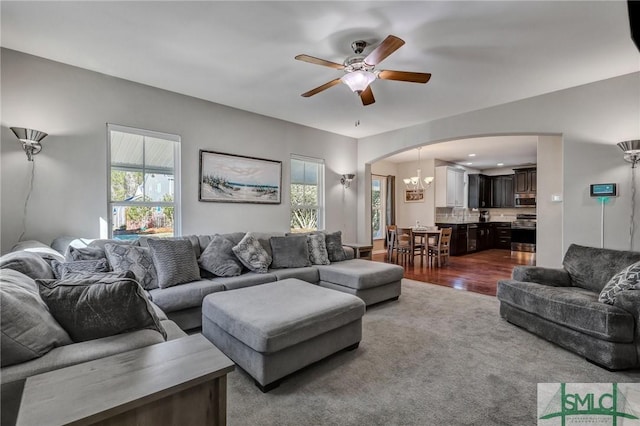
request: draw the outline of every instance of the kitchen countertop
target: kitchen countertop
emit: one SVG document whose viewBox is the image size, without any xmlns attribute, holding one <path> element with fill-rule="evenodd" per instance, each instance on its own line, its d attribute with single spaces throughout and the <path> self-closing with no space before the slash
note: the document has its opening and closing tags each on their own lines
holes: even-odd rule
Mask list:
<svg viewBox="0 0 640 426">
<path fill-rule="evenodd" d="M 510 223 L 513 221 L 506 218 L 503 220 L 491 220 L 488 222 L 482 222 L 475 220 L 457 221 L 459 220 L 439 221 L 435 222 L 436 226 L 438 224 L 471 224 L 492 223 Z"/>
</svg>

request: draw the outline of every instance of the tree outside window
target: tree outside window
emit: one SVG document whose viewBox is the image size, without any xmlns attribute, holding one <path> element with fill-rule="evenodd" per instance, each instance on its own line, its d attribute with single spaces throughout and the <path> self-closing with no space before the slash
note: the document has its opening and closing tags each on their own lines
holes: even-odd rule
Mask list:
<svg viewBox="0 0 640 426">
<path fill-rule="evenodd" d="M 324 164 L 322 160 L 302 158 L 295 157 L 291 159 L 291 183 L 290 188 L 291 214 L 290 227 L 292 232 L 307 232 L 317 230 L 323 228 L 323 184 Z"/>
</svg>

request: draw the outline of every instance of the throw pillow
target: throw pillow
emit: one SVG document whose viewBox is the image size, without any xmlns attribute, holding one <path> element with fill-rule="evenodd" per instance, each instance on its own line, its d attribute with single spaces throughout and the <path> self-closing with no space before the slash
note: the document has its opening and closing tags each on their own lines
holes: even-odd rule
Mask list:
<svg viewBox="0 0 640 426">
<path fill-rule="evenodd" d="M 148 242 L 152 257 L 158 276 L 158 284 L 160 288 L 165 288 L 176 285 L 201 279 L 198 263 L 190 240 L 179 240 L 149 239 Z"/>
<path fill-rule="evenodd" d="M 245 266 L 253 272 L 262 273 L 266 273 L 272 261 L 272 258 L 262 246 L 257 238 L 250 232 L 248 232 L 237 245 L 232 248 L 234 253 L 242 263 Z"/>
<path fill-rule="evenodd" d="M 86 279 L 72 280 L 37 280 L 41 296 L 53 316 L 66 331 L 74 342 L 79 342 L 91 340 L 142 329 L 150 329 L 159 331 L 166 340 L 166 333 L 142 288 L 135 280 L 128 278 L 104 278 L 97 280 Z"/>
<path fill-rule="evenodd" d="M 0 363 L 3 367 L 27 361 L 42 356 L 55 347 L 72 343 L 68 334 L 58 323 L 51 314 L 38 293 L 38 288 L 34 280 L 22 273 L 11 269 L 2 269 L 0 273 L 0 310 L 2 314 L 0 318 L 0 345 L 2 349 L 0 353 Z"/>
<path fill-rule="evenodd" d="M 72 262 L 64 262 L 52 261 L 52 268 L 54 272 L 55 278 L 59 279 L 61 278 L 65 278 L 67 274 L 78 273 L 86 273 L 107 272 L 111 270 L 107 259 L 99 259 L 97 260 L 87 260 Z"/>
<path fill-rule="evenodd" d="M 307 236 L 303 235 L 287 236 L 279 237 L 275 236 L 270 238 L 270 243 L 273 256 L 271 266 L 273 268 L 297 268 L 310 266 L 311 262 L 309 259 L 309 252 L 307 244 Z"/>
<path fill-rule="evenodd" d="M 67 261 L 96 260 L 106 258 L 106 253 L 102 248 L 96 247 L 84 247 L 80 248 L 71 246 L 69 246 L 65 255 L 66 262 Z"/>
<path fill-rule="evenodd" d="M 631 290 L 640 288 L 640 262 L 636 262 L 613 276 L 605 286 L 599 296 L 599 301 L 609 304 L 614 304 L 617 295 L 624 290 Z"/>
<path fill-rule="evenodd" d="M 325 234 L 321 233 L 316 233 L 312 234 L 307 234 L 307 244 L 310 257 L 311 263 L 317 265 L 325 265 L 330 264 L 329 256 L 327 251 L 325 239 Z"/>
<path fill-rule="evenodd" d="M 234 254 L 232 249 L 234 245 L 231 241 L 219 235 L 215 235 L 202 253 L 198 261 L 201 268 L 214 274 L 214 275 L 223 277 L 227 276 L 237 276 L 241 274 L 242 270 L 242 265 Z"/>
<path fill-rule="evenodd" d="M 330 262 L 337 262 L 346 260 L 346 255 L 342 246 L 341 231 L 338 231 L 333 233 L 326 233 L 325 236 L 326 247 L 328 255 Z"/>
<path fill-rule="evenodd" d="M 113 244 L 108 243 L 104 245 L 105 251 L 112 268 L 116 272 L 122 272 L 130 270 L 134 273 L 137 281 L 142 285 L 144 289 L 150 290 L 158 287 L 158 279 L 156 269 L 150 251 L 150 249 L 133 245 Z"/>
<path fill-rule="evenodd" d="M 54 278 L 54 272 L 49 264 L 39 255 L 35 253 L 24 251 L 15 251 L 0 257 L 0 269 L 9 269 L 20 272 L 33 279 L 49 279 Z"/>
</svg>

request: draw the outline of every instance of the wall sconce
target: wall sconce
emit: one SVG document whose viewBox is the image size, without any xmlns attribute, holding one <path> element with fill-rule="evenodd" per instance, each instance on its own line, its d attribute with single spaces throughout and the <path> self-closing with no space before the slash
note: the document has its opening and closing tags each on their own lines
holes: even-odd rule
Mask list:
<svg viewBox="0 0 640 426">
<path fill-rule="evenodd" d="M 40 131 L 31 129 L 15 127 L 10 128 L 16 136 L 20 141 L 29 161 L 33 161 L 33 156 L 39 153 L 42 149 L 40 141 L 44 139 L 48 134 Z"/>
<path fill-rule="evenodd" d="M 635 168 L 638 162 L 640 162 L 640 140 L 629 140 L 627 141 L 620 142 L 617 144 L 624 152 L 624 160 L 632 164 L 632 168 Z"/>
<path fill-rule="evenodd" d="M 355 177 L 355 174 L 343 174 L 341 178 L 340 182 L 344 187 L 345 188 L 349 188 L 351 183 Z"/>
</svg>

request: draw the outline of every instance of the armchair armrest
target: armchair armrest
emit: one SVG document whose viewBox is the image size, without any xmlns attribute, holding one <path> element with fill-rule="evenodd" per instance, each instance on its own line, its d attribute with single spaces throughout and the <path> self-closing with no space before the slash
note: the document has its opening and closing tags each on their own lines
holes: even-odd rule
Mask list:
<svg viewBox="0 0 640 426">
<path fill-rule="evenodd" d="M 531 282 L 558 287 L 567 287 L 571 286 L 571 281 L 568 272 L 562 268 L 551 268 L 532 266 L 515 266 L 512 272 L 512 279 L 518 281 Z"/>
<path fill-rule="evenodd" d="M 614 303 L 614 306 L 618 307 L 628 312 L 633 315 L 637 323 L 640 318 L 640 290 L 623 290 L 616 295 Z M 636 328 L 636 333 L 640 333 L 640 329 Z"/>
</svg>

